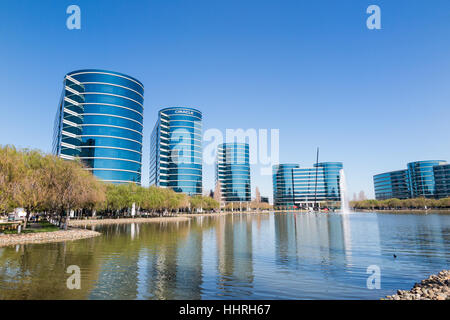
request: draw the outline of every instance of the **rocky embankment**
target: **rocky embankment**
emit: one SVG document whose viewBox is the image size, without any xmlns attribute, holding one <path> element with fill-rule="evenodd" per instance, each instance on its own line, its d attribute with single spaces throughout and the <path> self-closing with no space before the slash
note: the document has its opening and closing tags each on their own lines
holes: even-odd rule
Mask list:
<svg viewBox="0 0 450 320">
<path fill-rule="evenodd" d="M 21 234 L 0 234 L 0 247 L 19 244 L 41 243 L 56 242 L 76 240 L 94 237 L 101 235 L 101 233 L 94 231 L 86 229 L 71 229 L 67 231 L 63 230 L 51 232 L 44 232 Z"/>
<path fill-rule="evenodd" d="M 96 225 L 117 224 L 143 223 L 148 223 L 171 222 L 180 222 L 189 221 L 190 219 L 186 217 L 151 217 L 147 218 L 131 218 L 109 219 L 98 219 L 76 220 L 70 220 L 69 223 L 70 226 L 79 226 L 77 227 L 84 226 Z"/>
<path fill-rule="evenodd" d="M 444 270 L 436 275 L 432 275 L 427 279 L 423 280 L 419 283 L 416 283 L 412 289 L 408 291 L 404 290 L 398 290 L 396 295 L 386 296 L 386 300 L 450 300 L 450 270 Z"/>
</svg>

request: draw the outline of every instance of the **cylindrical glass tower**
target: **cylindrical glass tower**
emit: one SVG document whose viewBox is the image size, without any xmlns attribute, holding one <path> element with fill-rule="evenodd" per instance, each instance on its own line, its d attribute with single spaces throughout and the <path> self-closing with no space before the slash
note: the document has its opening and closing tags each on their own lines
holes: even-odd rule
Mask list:
<svg viewBox="0 0 450 320">
<path fill-rule="evenodd" d="M 273 166 L 273 177 L 272 175 L 273 183 L 273 196 L 274 206 L 293 206 L 295 201 L 294 196 L 293 170 L 294 168 L 299 168 L 299 164 L 280 164 Z"/>
<path fill-rule="evenodd" d="M 124 74 L 110 71 L 89 69 L 70 72 L 64 77 L 64 87 L 55 124 L 55 132 L 53 148 L 55 154 L 63 158 L 72 160 L 77 156 L 85 163 L 90 171 L 101 180 L 112 183 L 141 183 L 142 140 L 143 122 L 143 111 L 144 89 L 143 84 L 134 78 Z"/>
<path fill-rule="evenodd" d="M 202 113 L 198 110 L 192 108 L 182 107 L 169 107 L 159 110 L 158 119 L 151 136 L 150 157 L 150 185 L 154 185 L 162 187 L 169 187 L 175 191 L 191 195 L 202 195 Z"/>
<path fill-rule="evenodd" d="M 217 152 L 216 175 L 216 181 L 219 181 L 221 186 L 222 199 L 226 202 L 247 202 L 251 201 L 250 171 L 249 154 L 249 147 L 248 143 L 235 143 L 224 143 L 219 145 Z"/>
<path fill-rule="evenodd" d="M 442 160 L 429 160 L 427 161 L 420 161 L 412 162 L 407 164 L 411 195 L 412 198 L 420 197 L 431 198 L 436 198 L 436 190 L 434 172 L 434 167 L 446 163 L 446 161 Z"/>
</svg>

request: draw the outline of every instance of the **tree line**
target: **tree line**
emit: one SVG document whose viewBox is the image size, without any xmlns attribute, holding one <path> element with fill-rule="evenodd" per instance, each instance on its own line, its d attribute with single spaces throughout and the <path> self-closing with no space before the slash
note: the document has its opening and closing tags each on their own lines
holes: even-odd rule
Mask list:
<svg viewBox="0 0 450 320">
<path fill-rule="evenodd" d="M 431 199 L 420 197 L 421 198 L 403 199 L 403 200 L 394 198 L 385 200 L 375 200 L 351 201 L 350 206 L 355 209 L 380 209 L 384 210 L 389 209 L 393 210 L 404 209 L 419 209 L 432 208 L 443 209 L 450 208 L 450 198 L 436 199 Z"/>
<path fill-rule="evenodd" d="M 32 213 L 42 213 L 56 217 L 62 226 L 63 216 L 66 220 L 72 211 L 76 216 L 101 215 L 111 217 L 127 216 L 131 214 L 131 209 L 134 205 L 136 215 L 149 214 L 162 214 L 184 212 L 192 212 L 198 210 L 204 210 L 211 211 L 219 208 L 219 203 L 212 198 L 198 195 L 190 197 L 184 194 L 176 193 L 172 189 L 153 187 L 142 187 L 135 184 L 107 184 L 100 181 L 88 171 L 80 161 L 67 161 L 53 155 L 48 155 L 36 150 L 18 150 L 12 146 L 0 147 L 0 214 L 10 212 L 16 208 L 24 208 L 26 215 L 24 223 L 25 229 Z"/>
</svg>

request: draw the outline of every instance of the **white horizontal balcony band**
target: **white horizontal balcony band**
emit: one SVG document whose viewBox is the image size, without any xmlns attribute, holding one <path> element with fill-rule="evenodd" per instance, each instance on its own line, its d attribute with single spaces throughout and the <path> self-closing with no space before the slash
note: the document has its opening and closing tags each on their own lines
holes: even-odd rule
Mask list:
<svg viewBox="0 0 450 320">
<path fill-rule="evenodd" d="M 200 139 L 198 139 L 190 137 L 189 139 L 190 141 L 194 141 L 194 146 L 201 147 L 202 144 L 202 140 Z M 174 141 L 176 137 L 175 138 L 172 134 L 169 140 L 170 141 Z M 195 144 L 195 142 L 200 142 L 197 144 Z"/>
<path fill-rule="evenodd" d="M 130 149 L 117 147 L 105 146 L 80 146 L 80 148 L 98 148 L 115 149 L 129 151 L 137 153 L 141 155 L 142 155 L 142 153 L 138 151 Z"/>
<path fill-rule="evenodd" d="M 97 170 L 102 171 L 108 171 L 123 172 L 127 172 L 141 174 L 141 172 L 137 171 L 121 169 L 107 168 L 85 168 L 86 170 L 91 171 Z"/>
<path fill-rule="evenodd" d="M 130 180 L 104 180 L 102 179 L 103 182 L 113 182 L 128 183 L 133 183 L 138 185 L 142 185 L 140 184 L 142 183 L 134 181 Z"/>
<path fill-rule="evenodd" d="M 62 154 L 60 154 L 59 157 L 63 159 L 71 160 L 75 160 L 75 157 L 73 156 Z"/>
<path fill-rule="evenodd" d="M 112 73 L 107 72 L 91 71 L 84 71 L 82 72 L 74 73 L 69 76 L 73 76 L 71 77 L 82 74 L 102 74 L 109 75 L 126 79 L 131 81 L 137 84 L 144 89 L 143 85 L 141 84 L 137 81 L 131 78 L 125 76 Z M 68 75 L 67 77 L 69 77 Z"/>
<path fill-rule="evenodd" d="M 236 144 L 238 145 L 232 145 L 228 146 L 218 145 L 217 149 L 222 151 L 226 150 L 230 150 L 231 151 L 236 150 L 241 152 L 242 151 L 248 151 L 249 149 L 249 147 L 247 146 Z"/>
<path fill-rule="evenodd" d="M 96 156 L 94 157 L 79 157 L 79 158 L 84 160 L 85 159 L 98 159 L 109 160 L 120 161 L 124 161 L 136 163 L 140 165 L 141 165 L 141 162 L 133 160 L 120 158 L 106 157 L 100 157 Z"/>
<path fill-rule="evenodd" d="M 115 115 L 111 114 L 95 113 L 84 113 L 80 115 L 87 116 L 99 116 L 112 117 L 124 119 L 135 122 L 142 126 L 143 128 L 143 124 L 141 122 L 131 118 Z"/>
<path fill-rule="evenodd" d="M 68 137 L 77 139 L 81 140 L 80 136 L 77 135 L 63 130 L 61 132 L 62 135 L 68 136 Z"/>
<path fill-rule="evenodd" d="M 63 147 L 73 149 L 79 150 L 80 149 L 76 146 L 75 145 L 64 142 L 61 142 L 61 147 Z"/>
<path fill-rule="evenodd" d="M 169 127 L 161 123 L 160 125 L 162 128 L 169 129 Z"/>
<path fill-rule="evenodd" d="M 197 125 L 194 125 L 198 122 L 186 120 L 171 120 L 169 126 L 169 127 L 173 128 L 174 127 L 179 128 L 177 127 L 183 128 L 196 129 L 202 131 L 202 126 L 201 124 Z M 179 125 L 177 126 L 172 123 L 175 122 L 193 122 L 193 124 L 191 125 Z"/>
<path fill-rule="evenodd" d="M 65 96 L 64 99 L 64 101 L 68 102 L 73 105 L 78 106 L 82 105 L 82 103 L 80 103 Z"/>
<path fill-rule="evenodd" d="M 169 140 L 169 138 L 168 137 L 160 136 L 161 139 L 165 140 Z"/>
<path fill-rule="evenodd" d="M 85 106 L 90 105 L 99 105 L 110 106 L 125 109 L 132 111 L 136 113 L 137 113 L 143 117 L 143 114 L 140 112 L 134 109 L 127 107 L 119 105 L 106 103 L 91 103 L 93 102 L 85 103 L 83 101 L 83 105 Z"/>
<path fill-rule="evenodd" d="M 172 146 L 185 146 L 189 147 L 193 148 L 191 147 L 195 147 L 201 150 L 201 145 L 197 145 L 189 143 L 182 143 L 170 142 L 169 145 Z M 194 152 L 198 152 L 202 153 L 202 151 L 200 150 L 201 151 L 195 150 L 191 150 Z"/>
<path fill-rule="evenodd" d="M 66 79 L 67 79 L 74 83 L 78 85 L 81 85 L 81 82 L 80 82 L 69 75 L 66 75 Z"/>
<path fill-rule="evenodd" d="M 184 129 L 183 133 L 187 133 L 197 135 L 202 135 L 202 131 L 201 129 L 193 128 L 194 129 L 195 129 L 200 132 L 199 133 L 194 131 L 194 132 L 189 131 L 189 130 L 187 129 L 192 127 L 182 126 L 175 126 L 171 125 L 170 128 L 170 129 L 175 128 L 180 128 L 182 130 Z"/>
<path fill-rule="evenodd" d="M 127 130 L 135 132 L 142 136 L 144 135 L 140 132 L 136 130 L 125 127 L 112 125 L 100 124 L 81 124 L 78 126 L 94 126 L 111 127 L 118 128 Z"/>
<path fill-rule="evenodd" d="M 80 92 L 76 90 L 75 90 L 72 88 L 66 85 L 65 87 L 65 91 L 66 90 L 74 94 L 79 95 L 80 95 Z"/>
<path fill-rule="evenodd" d="M 74 122 L 71 121 L 66 119 L 63 119 L 63 123 L 69 125 L 69 126 L 78 128 L 80 126 Z"/>
<path fill-rule="evenodd" d="M 166 175 L 173 176 L 177 176 L 181 175 L 188 176 L 195 176 L 202 177 L 202 174 L 198 174 L 184 173 L 170 173 Z"/>
<path fill-rule="evenodd" d="M 170 180 L 167 182 L 191 182 L 200 183 L 203 181 L 193 180 Z"/>
<path fill-rule="evenodd" d="M 132 101 L 136 103 L 142 107 L 144 109 L 143 104 L 138 101 L 128 97 L 120 95 L 108 93 L 102 92 L 83 92 L 82 95 L 101 95 L 112 96 L 116 97 L 121 98 Z"/>
<path fill-rule="evenodd" d="M 96 137 L 107 138 L 111 138 L 125 140 L 137 143 L 141 145 L 142 147 L 142 143 L 136 140 L 129 138 L 121 137 L 117 136 L 103 135 L 79 135 L 79 137 Z"/>
<path fill-rule="evenodd" d="M 221 181 L 222 186 L 225 187 L 236 186 L 240 186 L 244 187 L 248 185 L 248 187 L 250 182 L 244 183 L 236 183 L 238 182 L 230 183 L 222 183 Z"/>
<path fill-rule="evenodd" d="M 81 117 L 81 115 L 80 114 L 65 107 L 63 108 L 63 112 L 67 113 L 76 117 L 82 118 Z"/>
<path fill-rule="evenodd" d="M 84 85 L 89 84 L 95 84 L 106 85 L 118 87 L 126 89 L 132 91 L 137 94 L 144 99 L 144 96 L 142 94 L 135 90 L 131 88 L 124 86 L 116 84 L 111 83 L 99 82 L 85 82 L 81 83 Z"/>
</svg>

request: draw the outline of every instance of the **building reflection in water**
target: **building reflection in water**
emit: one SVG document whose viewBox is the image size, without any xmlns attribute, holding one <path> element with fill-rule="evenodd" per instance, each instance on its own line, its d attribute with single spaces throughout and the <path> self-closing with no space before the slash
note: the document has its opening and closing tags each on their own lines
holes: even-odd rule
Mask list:
<svg viewBox="0 0 450 320">
<path fill-rule="evenodd" d="M 348 268 L 353 266 L 352 255 L 362 247 L 360 243 L 354 243 L 354 239 L 358 239 L 358 242 L 365 238 L 364 242 L 369 243 L 372 247 L 371 252 L 379 251 L 380 245 L 378 224 L 376 215 L 369 215 L 365 218 L 365 224 L 358 224 L 358 228 L 354 230 L 351 227 L 352 214 L 331 214 L 311 213 L 305 214 L 289 213 L 283 214 L 276 214 L 274 219 L 275 229 L 275 249 L 277 257 L 276 262 L 281 266 L 291 268 L 308 267 L 312 264 L 320 267 L 313 272 L 320 271 L 326 274 L 333 272 L 332 266 L 340 265 Z M 304 261 L 308 261 L 308 266 L 304 265 Z"/>
<path fill-rule="evenodd" d="M 195 299 L 234 298 L 238 299 L 313 298 L 378 298 L 400 284 L 406 287 L 432 271 L 438 271 L 448 265 L 450 222 L 446 215 L 408 215 L 361 213 L 347 215 L 308 213 L 276 213 L 272 214 L 238 214 L 196 218 L 183 222 L 96 226 L 103 236 L 83 240 L 55 243 L 11 246 L 0 249 L 0 299 Z M 383 268 L 382 292 L 366 291 L 366 267 L 374 264 Z M 66 270 L 69 265 L 78 265 L 81 269 L 81 290 L 68 290 L 66 286 L 67 275 Z M 394 260 L 393 253 L 401 257 Z"/>
<path fill-rule="evenodd" d="M 254 280 L 253 267 L 252 233 L 253 223 L 252 215 L 241 214 L 225 216 L 220 217 L 216 226 L 217 267 L 217 284 L 218 296 L 230 297 L 237 296 L 247 296 L 251 294 Z"/>
</svg>

